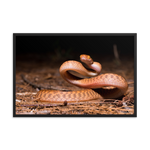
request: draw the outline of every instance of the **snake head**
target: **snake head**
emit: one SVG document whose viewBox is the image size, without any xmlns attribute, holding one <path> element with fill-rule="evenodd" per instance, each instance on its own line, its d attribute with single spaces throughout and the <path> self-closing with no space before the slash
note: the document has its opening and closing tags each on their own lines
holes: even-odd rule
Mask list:
<svg viewBox="0 0 150 150">
<path fill-rule="evenodd" d="M 89 55 L 83 54 L 81 55 L 80 56 L 80 60 L 86 64 L 89 65 L 93 64 L 93 60 L 92 59 Z"/>
</svg>

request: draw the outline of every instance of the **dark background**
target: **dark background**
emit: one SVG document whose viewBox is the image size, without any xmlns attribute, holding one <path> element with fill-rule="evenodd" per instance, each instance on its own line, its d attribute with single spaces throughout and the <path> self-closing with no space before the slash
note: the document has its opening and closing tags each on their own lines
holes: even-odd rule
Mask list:
<svg viewBox="0 0 150 150">
<path fill-rule="evenodd" d="M 36 61 L 40 60 L 47 61 L 47 60 L 56 62 L 63 61 L 70 59 L 79 59 L 79 55 L 82 54 L 87 54 L 91 55 L 92 59 L 93 57 L 97 60 L 95 61 L 100 61 L 97 59 L 102 59 L 107 58 L 112 59 L 114 58 L 113 45 L 116 44 L 120 59 L 134 58 L 134 42 L 135 38 L 134 35 L 136 34 L 14 34 L 16 35 L 16 39 L 15 43 L 16 47 L 16 55 L 17 60 L 27 60 Z"/>
</svg>

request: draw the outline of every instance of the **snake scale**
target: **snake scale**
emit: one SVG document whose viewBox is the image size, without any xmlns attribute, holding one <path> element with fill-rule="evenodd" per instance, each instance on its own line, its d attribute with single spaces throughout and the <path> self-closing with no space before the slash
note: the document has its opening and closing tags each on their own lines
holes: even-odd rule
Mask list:
<svg viewBox="0 0 150 150">
<path fill-rule="evenodd" d="M 127 81 L 121 76 L 113 73 L 100 74 L 102 67 L 100 63 L 96 62 L 95 63 L 89 55 L 82 54 L 81 56 L 80 54 L 80 60 L 88 66 L 91 70 L 85 68 L 80 62 L 72 60 L 64 62 L 61 66 L 59 70 L 61 75 L 63 79 L 72 84 L 82 88 L 86 88 L 84 90 L 74 91 L 69 91 L 49 90 L 40 90 L 36 95 L 34 100 L 38 100 L 39 101 L 55 103 L 68 102 L 76 102 L 92 100 L 100 98 L 117 98 L 123 95 L 127 91 L 128 87 Z M 74 71 L 84 76 L 89 77 L 93 77 L 91 78 L 84 78 L 82 79 L 70 73 L 69 71 Z"/>
</svg>

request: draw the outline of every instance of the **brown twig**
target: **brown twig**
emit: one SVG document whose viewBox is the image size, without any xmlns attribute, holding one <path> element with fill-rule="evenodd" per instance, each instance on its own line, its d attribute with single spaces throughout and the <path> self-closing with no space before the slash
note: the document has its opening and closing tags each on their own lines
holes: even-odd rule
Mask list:
<svg viewBox="0 0 150 150">
<path fill-rule="evenodd" d="M 33 88 L 44 89 L 58 90 L 63 91 L 71 91 L 67 89 L 60 89 L 52 86 L 48 87 L 42 86 L 34 83 L 28 80 L 25 75 L 21 74 L 22 79 L 28 84 L 32 86 Z"/>
<path fill-rule="evenodd" d="M 133 82 L 128 82 L 128 86 L 130 84 L 134 84 L 134 80 Z"/>
<path fill-rule="evenodd" d="M 119 54 L 117 49 L 117 45 L 115 43 L 113 46 L 113 50 L 115 58 L 115 60 L 116 64 L 120 65 L 121 62 L 119 58 Z"/>
<path fill-rule="evenodd" d="M 115 44 L 113 45 L 114 55 L 117 60 L 119 60 L 119 56 L 117 48 L 117 45 Z"/>
</svg>

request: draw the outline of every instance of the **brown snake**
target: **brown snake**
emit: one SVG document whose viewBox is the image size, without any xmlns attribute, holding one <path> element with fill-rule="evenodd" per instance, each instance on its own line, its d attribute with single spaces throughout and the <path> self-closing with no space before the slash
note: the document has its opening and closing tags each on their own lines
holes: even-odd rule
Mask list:
<svg viewBox="0 0 150 150">
<path fill-rule="evenodd" d="M 35 98 L 34 100 L 42 101 L 54 103 L 65 102 L 76 102 L 92 100 L 100 98 L 117 98 L 123 95 L 127 91 L 128 87 L 127 81 L 121 76 L 116 74 L 111 73 L 101 74 L 100 76 L 101 68 L 102 70 L 101 64 L 97 62 L 93 62 L 92 58 L 88 55 L 82 54 L 84 55 L 80 55 L 80 60 L 86 64 L 92 71 L 85 68 L 80 62 L 71 60 L 72 61 L 67 61 L 62 64 L 59 70 L 61 75 L 63 79 L 70 83 L 79 87 L 86 88 L 85 90 L 73 91 L 68 91 L 48 90 L 41 90 L 37 93 Z M 82 79 L 71 74 L 69 71 L 73 71 L 78 72 L 78 73 L 88 77 L 94 77 L 92 78 L 86 78 Z"/>
</svg>

